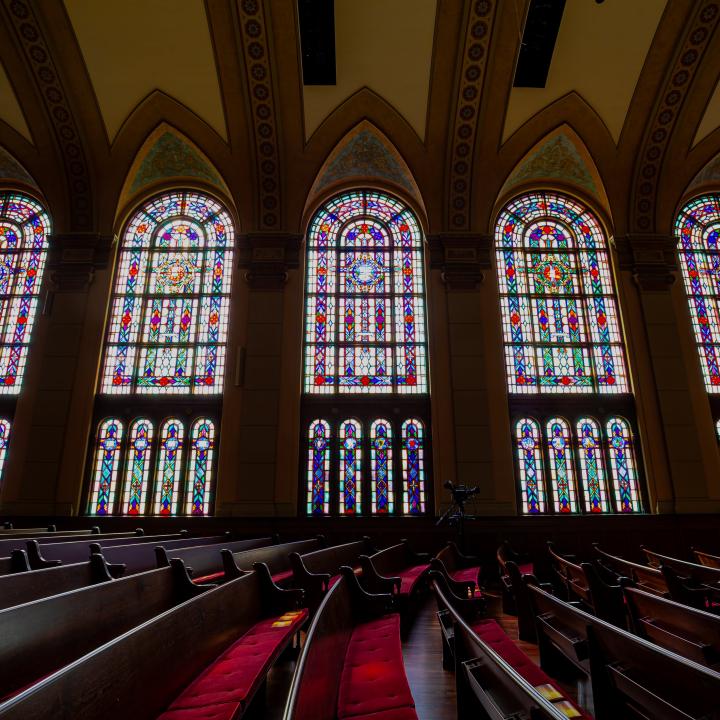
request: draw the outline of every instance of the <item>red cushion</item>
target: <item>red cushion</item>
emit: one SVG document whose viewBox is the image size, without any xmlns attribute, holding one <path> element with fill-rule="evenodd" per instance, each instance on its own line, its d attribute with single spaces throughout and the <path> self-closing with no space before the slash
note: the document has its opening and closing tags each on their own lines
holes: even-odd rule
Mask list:
<svg viewBox="0 0 720 720">
<path fill-rule="evenodd" d="M 223 570 L 219 572 L 217 572 L 201 576 L 196 578 L 192 578 L 196 584 L 212 582 L 213 580 L 223 579 L 225 574 Z"/>
<path fill-rule="evenodd" d="M 451 572 L 450 575 L 453 580 L 460 582 L 473 582 L 478 584 L 478 577 L 480 570 L 480 566 L 475 567 L 459 569 Z"/>
<path fill-rule="evenodd" d="M 522 575 L 529 574 L 534 574 L 534 563 L 527 563 L 519 565 L 519 570 Z"/>
<path fill-rule="evenodd" d="M 273 627 L 279 618 L 269 618 L 258 623 L 233 644 L 192 682 L 171 705 L 169 710 L 212 710 L 222 705 L 227 706 L 223 710 L 232 714 L 216 716 L 219 718 L 232 718 L 237 707 L 253 694 L 264 678 L 267 671 L 285 644 L 299 628 L 307 617 L 307 610 L 303 610 L 286 626 Z M 166 717 L 167 713 L 162 716 L 163 720 L 177 720 L 174 716 Z M 187 717 L 203 717 L 203 715 L 189 715 Z M 215 720 L 215 715 L 206 716 Z M 179 720 L 186 716 L 176 716 Z"/>
<path fill-rule="evenodd" d="M 418 715 L 413 707 L 402 707 L 360 716 L 353 716 L 352 720 L 418 720 Z"/>
<path fill-rule="evenodd" d="M 394 613 L 355 627 L 349 643 L 340 682 L 338 704 L 338 718 L 347 718 L 388 711 L 392 709 L 415 706 L 405 673 L 400 638 L 400 616 Z"/>
<path fill-rule="evenodd" d="M 241 717 L 242 709 L 241 703 L 221 703 L 208 707 L 192 708 L 188 708 L 173 710 L 169 710 L 160 715 L 157 720 L 233 720 L 237 717 Z"/>
<path fill-rule="evenodd" d="M 401 579 L 400 594 L 410 594 L 429 567 L 428 563 L 407 568 L 396 574 Z"/>
<path fill-rule="evenodd" d="M 281 584 L 286 581 L 293 577 L 293 572 L 290 568 L 290 570 L 279 572 L 272 575 L 273 582 L 277 584 Z"/>
</svg>

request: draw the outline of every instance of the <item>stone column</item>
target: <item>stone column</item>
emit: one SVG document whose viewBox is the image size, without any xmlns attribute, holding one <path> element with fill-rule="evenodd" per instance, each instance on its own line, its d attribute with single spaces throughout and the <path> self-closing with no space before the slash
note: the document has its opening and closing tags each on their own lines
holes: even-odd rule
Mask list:
<svg viewBox="0 0 720 720">
<path fill-rule="evenodd" d="M 717 479 L 720 467 L 709 402 L 703 384 L 689 315 L 681 281 L 675 282 L 677 274 L 675 240 L 671 237 L 647 234 L 616 238 L 621 267 L 630 269 L 638 289 L 663 438 L 663 444 L 655 443 L 656 449 L 647 469 L 649 482 L 654 491 L 654 512 L 701 512 L 718 511 L 717 503 L 711 508 L 707 503 Z M 646 378 L 639 377 L 636 392 L 638 411 L 647 400 L 644 395 L 651 387 Z M 670 488 L 654 481 L 665 469 L 662 464 L 666 465 L 670 481 Z M 653 465 L 659 470 L 654 474 Z"/>
<path fill-rule="evenodd" d="M 291 269 L 297 268 L 301 236 L 275 233 L 257 233 L 239 237 L 240 257 L 239 265 L 247 284 L 246 330 L 243 343 L 237 350 L 235 381 L 242 393 L 237 418 L 227 418 L 238 441 L 231 444 L 223 437 L 216 515 L 269 515 L 294 513 L 296 507 L 288 497 L 286 473 L 278 473 L 278 454 L 284 446 L 280 436 L 281 414 L 292 409 L 281 407 L 281 389 L 287 380 L 282 369 L 282 357 L 289 340 L 284 337 L 285 291 Z M 299 405 L 299 388 L 295 395 L 295 406 Z M 292 438 L 291 446 L 297 449 L 297 438 Z M 292 491 L 298 479 L 292 478 Z M 227 419 L 223 417 L 223 430 Z"/>
<path fill-rule="evenodd" d="M 25 430 L 18 439 L 9 461 L 3 503 L 4 511 L 11 514 L 75 514 L 82 511 L 80 504 L 84 478 L 83 474 L 92 414 L 97 371 L 102 342 L 101 337 L 107 299 L 107 282 L 94 283 L 96 271 L 107 268 L 113 237 L 93 233 L 75 233 L 51 235 L 44 295 L 41 299 L 42 321 L 36 329 L 40 331 L 30 350 L 26 383 L 27 397 L 19 403 L 16 418 Z"/>
<path fill-rule="evenodd" d="M 478 485 L 481 491 L 470 511 L 480 514 L 512 514 L 516 513 L 511 446 L 509 439 L 509 421 L 496 279 L 491 270 L 491 250 L 493 242 L 492 236 L 448 233 L 430 239 L 432 268 L 439 269 L 446 289 L 450 366 L 450 381 L 453 412 L 456 482 L 471 486 Z M 441 511 L 446 506 L 447 496 L 435 483 L 443 502 L 438 506 Z"/>
</svg>

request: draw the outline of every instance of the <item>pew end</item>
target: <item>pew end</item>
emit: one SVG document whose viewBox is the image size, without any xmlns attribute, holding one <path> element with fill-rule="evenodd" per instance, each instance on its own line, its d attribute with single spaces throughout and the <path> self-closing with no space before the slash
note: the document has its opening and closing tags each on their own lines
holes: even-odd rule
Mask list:
<svg viewBox="0 0 720 720">
<path fill-rule="evenodd" d="M 10 557 L 10 572 L 12 573 L 27 572 L 32 570 L 28 556 L 25 550 L 18 549 L 11 551 Z"/>
<path fill-rule="evenodd" d="M 258 576 L 263 607 L 270 608 L 271 614 L 278 614 L 290 610 L 294 610 L 301 607 L 306 593 L 302 589 L 294 588 L 282 588 L 273 581 L 271 572 L 269 566 L 263 562 L 254 562 L 253 569 Z"/>
<path fill-rule="evenodd" d="M 43 569 L 58 566 L 62 564 L 62 560 L 47 560 L 42 555 L 39 542 L 36 540 L 32 539 L 27 541 L 27 554 L 31 569 Z"/>
<path fill-rule="evenodd" d="M 362 570 L 362 581 L 367 591 L 374 594 L 399 592 L 401 583 L 401 579 L 396 576 L 392 577 L 381 575 L 378 573 L 371 558 L 366 555 L 361 555 L 359 558 Z"/>
<path fill-rule="evenodd" d="M 185 601 L 203 593 L 210 589 L 217 587 L 217 584 L 209 584 L 199 585 L 193 581 L 183 560 L 176 558 L 170 559 L 170 565 L 172 572 L 173 581 L 180 598 Z"/>
</svg>

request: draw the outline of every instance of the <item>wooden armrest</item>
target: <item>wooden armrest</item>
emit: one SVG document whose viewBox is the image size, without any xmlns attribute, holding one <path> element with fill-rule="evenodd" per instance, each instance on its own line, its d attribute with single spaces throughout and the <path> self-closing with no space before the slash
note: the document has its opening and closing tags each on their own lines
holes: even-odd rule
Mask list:
<svg viewBox="0 0 720 720">
<path fill-rule="evenodd" d="M 443 575 L 447 584 L 454 594 L 463 597 L 471 596 L 475 592 L 476 584 L 474 581 L 459 581 L 452 578 L 448 572 L 444 562 L 434 557 L 430 562 L 431 569 Z"/>
<path fill-rule="evenodd" d="M 184 601 L 203 593 L 212 588 L 217 587 L 216 584 L 197 585 L 192 580 L 182 559 L 176 558 L 172 558 L 170 564 L 174 585 L 179 596 Z"/>
<path fill-rule="evenodd" d="M 300 589 L 290 589 L 282 588 L 273 581 L 271 571 L 266 563 L 257 562 L 253 564 L 253 569 L 258 575 L 260 581 L 263 606 L 271 608 L 273 613 L 281 612 L 285 611 L 289 608 L 294 609 L 301 607 L 305 596 L 304 590 Z"/>
<path fill-rule="evenodd" d="M 362 554 L 359 559 L 362 569 L 362 573 L 363 583 L 369 592 L 378 592 L 383 593 L 388 592 L 392 592 L 395 587 L 399 593 L 402 580 L 398 577 L 389 577 L 381 575 L 377 572 L 370 557 Z"/>
<path fill-rule="evenodd" d="M 16 549 L 12 551 L 10 555 L 11 559 L 11 573 L 26 572 L 31 571 L 31 568 L 27 554 L 25 550 Z"/>
<path fill-rule="evenodd" d="M 234 559 L 233 553 L 228 549 L 221 549 L 221 558 L 226 580 L 232 580 L 240 577 L 246 573 L 238 567 Z"/>
<path fill-rule="evenodd" d="M 314 573 L 308 570 L 304 563 L 301 556 L 296 551 L 289 555 L 290 564 L 292 568 L 294 576 L 299 584 L 311 584 L 320 585 L 324 591 L 328 588 L 331 577 L 330 573 Z"/>
<path fill-rule="evenodd" d="M 96 552 L 91 554 L 90 559 L 90 565 L 92 584 L 109 581 L 121 576 L 125 572 L 126 564 L 109 564 L 101 552 Z"/>
<path fill-rule="evenodd" d="M 368 592 L 360 583 L 358 578 L 353 569 L 348 566 L 341 566 L 340 572 L 347 583 L 356 602 L 358 613 L 369 619 L 381 616 L 395 610 L 394 603 L 394 597 L 389 593 L 376 593 Z"/>
<path fill-rule="evenodd" d="M 477 556 L 467 555 L 461 552 L 455 542 L 449 540 L 448 546 L 452 547 L 456 556 L 466 567 L 470 567 L 476 565 L 480 565 L 480 558 Z"/>
<path fill-rule="evenodd" d="M 40 546 L 37 540 L 29 540 L 27 543 L 27 554 L 31 569 L 42 569 L 60 566 L 63 562 L 60 560 L 47 560 L 43 558 L 40 550 Z"/>
</svg>

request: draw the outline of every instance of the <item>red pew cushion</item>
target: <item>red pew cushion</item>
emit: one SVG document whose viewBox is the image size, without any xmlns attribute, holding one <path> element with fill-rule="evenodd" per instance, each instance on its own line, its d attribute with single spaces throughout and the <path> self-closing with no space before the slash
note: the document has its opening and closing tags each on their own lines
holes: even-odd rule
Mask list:
<svg viewBox="0 0 720 720">
<path fill-rule="evenodd" d="M 418 715 L 413 707 L 402 707 L 376 713 L 372 713 L 368 715 L 357 716 L 353 716 L 352 720 L 418 720 Z"/>
<path fill-rule="evenodd" d="M 534 564 L 532 563 L 519 564 L 519 570 L 522 575 L 529 574 L 534 574 Z"/>
<path fill-rule="evenodd" d="M 475 582 L 477 585 L 480 566 L 465 568 L 452 571 L 450 575 L 453 580 L 460 582 Z"/>
<path fill-rule="evenodd" d="M 162 714 L 158 720 L 195 720 L 199 718 L 207 718 L 213 720 L 231 720 L 239 709 L 263 681 L 266 673 L 285 644 L 300 627 L 307 617 L 308 611 L 304 609 L 290 619 L 284 620 L 276 617 L 263 620 L 254 626 L 232 645 L 194 680 L 171 705 L 168 711 Z"/>
<path fill-rule="evenodd" d="M 410 594 L 426 571 L 429 567 L 428 563 L 407 568 L 398 573 L 397 576 L 401 578 L 400 594 Z"/>
<path fill-rule="evenodd" d="M 279 572 L 272 575 L 272 579 L 275 584 L 281 584 L 286 581 L 293 577 L 293 573 L 292 569 L 280 572 Z"/>
<path fill-rule="evenodd" d="M 592 717 L 569 698 L 560 686 L 556 683 L 519 648 L 493 619 L 485 619 L 473 624 L 472 628 L 476 634 L 510 665 L 520 675 L 532 685 L 536 687 L 543 684 L 549 684 L 554 688 L 581 713 L 581 717 L 590 719 Z"/>
<path fill-rule="evenodd" d="M 413 707 L 414 703 L 405 673 L 400 638 L 400 615 L 392 614 L 357 626 L 353 631 L 346 654 L 340 683 L 338 703 L 338 718 L 355 718 L 405 707 Z M 403 720 L 401 714 L 397 720 Z"/>
<path fill-rule="evenodd" d="M 225 575 L 224 571 L 220 571 L 214 573 L 192 578 L 193 582 L 197 584 L 213 582 L 217 580 L 223 580 Z"/>
</svg>

